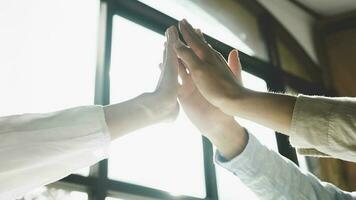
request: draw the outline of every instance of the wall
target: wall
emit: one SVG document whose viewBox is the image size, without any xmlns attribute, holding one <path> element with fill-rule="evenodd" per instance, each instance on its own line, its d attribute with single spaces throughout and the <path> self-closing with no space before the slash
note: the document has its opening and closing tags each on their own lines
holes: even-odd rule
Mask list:
<svg viewBox="0 0 356 200">
<path fill-rule="evenodd" d="M 356 97 L 356 58 L 355 54 L 356 50 L 356 25 L 347 29 L 342 30 L 326 35 L 324 39 L 324 47 L 326 59 L 328 66 L 329 75 L 331 84 L 339 96 L 347 96 Z M 342 162 L 338 168 L 340 168 L 340 174 L 343 176 L 345 184 L 345 189 L 356 191 L 356 165 L 348 162 Z M 330 172 L 325 172 L 326 177 L 332 180 L 336 178 L 332 175 L 336 172 L 332 171 Z"/>
<path fill-rule="evenodd" d="M 293 4 L 289 1 L 281 0 L 256 0 L 260 3 L 288 30 L 295 38 L 305 50 L 315 63 L 319 63 L 317 56 L 316 49 L 314 45 L 313 38 L 313 28 L 316 22 L 314 18 L 298 7 Z"/>
<path fill-rule="evenodd" d="M 201 29 L 205 33 L 249 55 L 257 57 L 263 60 L 268 60 L 267 52 L 260 32 L 258 28 L 257 18 L 246 10 L 235 0 L 180 0 L 176 1 L 158 0 L 139 0 L 142 2 L 178 20 L 185 18 L 194 26 Z"/>
</svg>

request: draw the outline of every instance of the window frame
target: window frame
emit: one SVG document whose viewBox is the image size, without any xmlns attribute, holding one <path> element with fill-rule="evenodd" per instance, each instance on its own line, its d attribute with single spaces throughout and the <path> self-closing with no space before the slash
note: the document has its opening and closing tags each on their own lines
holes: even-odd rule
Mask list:
<svg viewBox="0 0 356 200">
<path fill-rule="evenodd" d="M 100 0 L 100 15 L 98 33 L 97 66 L 96 71 L 95 98 L 94 103 L 97 105 L 108 105 L 110 102 L 110 78 L 109 74 L 110 68 L 113 16 L 118 15 L 158 33 L 164 35 L 165 30 L 172 25 L 177 25 L 178 21 L 136 0 Z M 206 194 L 206 198 L 203 199 L 189 196 L 173 196 L 165 191 L 114 180 L 108 179 L 108 160 L 104 160 L 95 165 L 90 168 L 90 173 L 88 177 L 72 174 L 58 182 L 88 193 L 89 200 L 104 200 L 107 196 L 120 198 L 119 193 L 125 193 L 149 198 L 164 199 L 195 200 L 218 200 L 218 195 L 217 182 L 213 154 L 213 147 L 209 140 L 203 137 L 204 167 Z M 310 86 L 308 83 L 281 70 L 272 60 L 267 62 L 240 52 L 239 56 L 242 64 L 243 70 L 256 76 L 262 79 L 266 82 L 269 91 L 279 92 L 283 92 L 285 87 L 285 78 L 291 79 L 299 83 L 304 83 L 305 89 Z M 279 153 L 298 164 L 295 150 L 291 148 L 287 137 L 281 135 L 276 132 L 276 137 Z M 222 54 L 227 59 L 228 53 L 234 48 L 206 35 L 205 35 L 207 41 L 211 46 Z"/>
</svg>

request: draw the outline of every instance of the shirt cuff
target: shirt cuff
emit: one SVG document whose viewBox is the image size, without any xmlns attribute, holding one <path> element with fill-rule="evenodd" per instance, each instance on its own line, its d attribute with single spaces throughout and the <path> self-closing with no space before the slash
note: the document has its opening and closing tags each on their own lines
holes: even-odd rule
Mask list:
<svg viewBox="0 0 356 200">
<path fill-rule="evenodd" d="M 253 167 L 253 163 L 256 163 L 255 157 L 256 158 L 258 154 L 263 153 L 264 150 L 260 148 L 262 146 L 258 140 L 253 135 L 248 133 L 248 142 L 244 150 L 238 155 L 234 158 L 230 160 L 226 160 L 218 151 L 216 151 L 215 156 L 215 162 L 221 166 L 222 167 L 233 173 L 235 173 L 240 170 L 246 171 L 244 172 L 246 173 L 252 173 L 254 172 L 248 170 L 249 168 L 250 170 L 252 165 Z"/>
<path fill-rule="evenodd" d="M 292 146 L 299 148 L 316 148 L 320 146 L 327 146 L 328 142 L 329 122 L 331 114 L 335 106 L 335 102 L 331 101 L 329 98 L 316 96 L 311 96 L 299 95 L 295 104 L 292 118 L 290 134 L 290 142 Z"/>
<path fill-rule="evenodd" d="M 108 158 L 109 153 L 108 152 L 109 147 L 111 142 L 111 135 L 109 131 L 109 129 L 106 122 L 105 113 L 103 107 L 104 106 L 96 106 L 93 108 L 97 111 L 95 111 L 97 118 L 98 121 L 101 127 L 102 133 L 101 141 L 104 146 L 103 146 L 104 148 L 102 152 L 103 152 L 101 156 L 105 159 Z"/>
</svg>

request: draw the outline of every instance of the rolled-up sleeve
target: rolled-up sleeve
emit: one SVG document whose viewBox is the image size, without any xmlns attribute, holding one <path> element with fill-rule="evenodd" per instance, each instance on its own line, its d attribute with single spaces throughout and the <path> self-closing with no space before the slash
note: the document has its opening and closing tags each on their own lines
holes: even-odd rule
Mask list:
<svg viewBox="0 0 356 200">
<path fill-rule="evenodd" d="M 0 118 L 0 156 L 1 160 L 0 171 L 0 199 L 13 199 L 23 195 L 29 191 L 36 188 L 58 180 L 81 168 L 91 165 L 107 157 L 107 147 L 109 146 L 110 136 L 105 120 L 104 112 L 102 106 L 84 106 L 56 112 L 44 114 L 27 114 L 4 117 Z"/>
<path fill-rule="evenodd" d="M 337 158 L 349 161 L 356 162 L 356 98 L 339 97 L 335 98 L 331 98 L 315 96 L 308 96 L 300 95 L 297 99 L 293 113 L 290 135 L 290 141 L 293 146 L 297 148 L 311 149 L 315 149 L 327 155 Z"/>
<path fill-rule="evenodd" d="M 238 177 L 244 184 L 254 192 L 259 199 L 264 200 L 274 200 L 278 199 L 295 200 L 317 200 L 321 199 L 326 200 L 356 200 L 356 194 L 343 191 L 331 184 L 323 182 L 308 172 L 303 172 L 293 163 L 272 150 L 271 150 L 264 146 L 251 134 L 249 134 L 249 140 L 247 145 L 241 154 L 229 161 L 225 160 L 217 151 L 215 159 L 217 164 L 228 170 Z"/>
</svg>

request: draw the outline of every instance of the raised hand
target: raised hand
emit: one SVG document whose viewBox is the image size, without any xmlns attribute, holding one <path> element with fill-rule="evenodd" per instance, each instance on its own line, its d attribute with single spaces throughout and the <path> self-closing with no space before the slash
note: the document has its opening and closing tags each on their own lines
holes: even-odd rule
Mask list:
<svg viewBox="0 0 356 200">
<path fill-rule="evenodd" d="M 238 98 L 244 94 L 245 90 L 241 85 L 241 81 L 237 79 L 229 68 L 228 64 L 220 53 L 211 48 L 204 40 L 199 32 L 195 31 L 191 25 L 186 20 L 182 20 L 179 24 L 180 31 L 188 46 L 185 45 L 178 39 L 176 43 L 176 51 L 179 58 L 184 62 L 191 73 L 191 77 L 202 95 L 212 104 L 220 109 L 224 109 L 224 105 L 228 100 Z"/>
<path fill-rule="evenodd" d="M 166 34 L 167 40 L 165 44 L 165 48 L 163 57 L 163 61 L 160 65 L 161 71 L 161 75 L 154 94 L 156 101 L 157 106 L 161 107 L 162 112 L 169 114 L 168 119 L 174 119 L 178 114 L 179 110 L 179 106 L 177 102 L 178 80 L 178 58 L 176 54 L 174 49 L 174 45 L 178 38 L 178 30 L 173 26 L 167 29 Z"/>
</svg>

